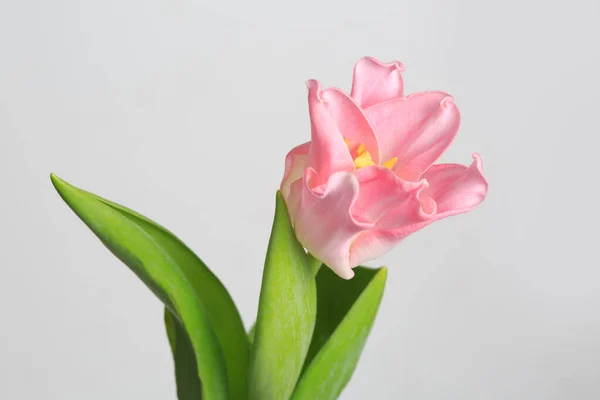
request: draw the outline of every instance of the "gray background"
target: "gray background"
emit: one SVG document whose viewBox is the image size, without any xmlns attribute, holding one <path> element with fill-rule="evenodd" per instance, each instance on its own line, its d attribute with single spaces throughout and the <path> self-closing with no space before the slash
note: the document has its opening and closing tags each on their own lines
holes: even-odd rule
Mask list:
<svg viewBox="0 0 600 400">
<path fill-rule="evenodd" d="M 95 1 L 0 1 L 0 273 L 0 399 L 175 399 L 171 359 L 163 327 L 161 305 L 139 281 L 111 255 L 59 199 L 47 178 L 50 171 L 77 185 L 134 208 L 173 230 L 209 264 L 231 291 L 247 325 L 254 320 L 262 268 L 285 152 L 310 137 L 304 80 L 317 77 L 325 85 L 349 89 L 353 64 L 363 55 L 404 62 L 408 92 L 436 89 L 452 92 L 464 116 L 460 134 L 443 160 L 469 164 L 471 151 L 480 151 L 491 186 L 488 198 L 476 211 L 437 223 L 417 233 L 374 265 L 389 264 L 390 274 L 382 309 L 354 377 L 342 399 L 600 399 L 600 276 L 598 255 L 598 119 L 600 80 L 599 1 L 342 1 Z"/>
</svg>

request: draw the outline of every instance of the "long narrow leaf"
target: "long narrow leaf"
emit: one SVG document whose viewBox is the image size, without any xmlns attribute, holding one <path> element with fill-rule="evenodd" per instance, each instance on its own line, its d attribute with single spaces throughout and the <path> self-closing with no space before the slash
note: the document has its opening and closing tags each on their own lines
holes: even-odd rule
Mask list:
<svg viewBox="0 0 600 400">
<path fill-rule="evenodd" d="M 351 377 L 353 373 L 373 323 L 383 294 L 387 273 L 385 267 L 378 270 L 361 267 L 356 267 L 354 278 L 348 281 L 338 278 L 329 268 L 322 268 L 317 276 L 318 314 L 315 330 L 305 369 L 292 397 L 293 400 L 336 400 Z"/>
<path fill-rule="evenodd" d="M 163 227 L 142 215 L 121 205 L 111 202 L 96 195 L 85 192 L 109 206 L 121 212 L 149 232 L 152 236 L 175 260 L 196 292 L 204 307 L 220 344 L 226 363 L 230 395 L 232 400 L 245 400 L 248 395 L 247 379 L 250 357 L 250 343 L 246 334 L 240 314 L 227 290 L 221 282 L 203 262 L 182 242 L 174 235 Z"/>
<path fill-rule="evenodd" d="M 103 243 L 137 275 L 181 321 L 189 335 L 198 363 L 198 373 L 203 385 L 204 397 L 211 399 L 245 399 L 247 391 L 246 380 L 249 355 L 249 343 L 239 314 L 228 293 L 221 283 L 193 252 L 172 234 L 150 220 L 126 208 L 74 187 L 52 174 L 52 182 L 62 198 Z"/>
<path fill-rule="evenodd" d="M 335 331 L 346 316 L 348 312 L 379 270 L 360 266 L 354 268 L 355 276 L 349 280 L 344 280 L 339 277 L 328 268 L 324 268 L 316 275 L 317 295 L 317 317 L 313 336 L 305 364 L 305 369 L 314 357 Z"/>
<path fill-rule="evenodd" d="M 200 380 L 197 373 L 196 361 L 193 348 L 187 334 L 176 317 L 166 307 L 164 315 L 166 329 L 174 361 L 178 400 L 202 400 L 202 389 Z"/>
<path fill-rule="evenodd" d="M 307 260 L 309 267 L 310 271 L 315 275 L 317 274 L 322 264 L 322 262 L 321 261 L 317 259 L 309 253 L 307 253 Z M 252 343 L 254 339 L 255 333 L 256 324 L 254 323 L 250 328 L 248 331 L 248 340 Z M 312 348 L 312 343 L 311 346 Z"/>
<path fill-rule="evenodd" d="M 181 268 L 188 281 L 194 289 L 204 308 L 221 347 L 226 363 L 230 395 L 232 400 L 247 400 L 247 378 L 250 355 L 250 345 L 239 313 L 229 293 L 220 281 L 196 255 L 172 234 L 157 224 L 144 217 L 121 206 L 113 205 L 120 210 L 133 218 L 157 239 L 160 243 L 171 255 Z"/>
<path fill-rule="evenodd" d="M 314 275 L 308 263 L 305 251 L 298 242 L 290 222 L 286 205 L 282 195 L 278 191 L 277 195 L 275 216 L 264 269 L 259 304 L 259 308 L 252 351 L 250 374 L 250 400 L 287 400 L 292 393 L 301 372 L 314 328 L 316 309 L 316 291 Z"/>
</svg>

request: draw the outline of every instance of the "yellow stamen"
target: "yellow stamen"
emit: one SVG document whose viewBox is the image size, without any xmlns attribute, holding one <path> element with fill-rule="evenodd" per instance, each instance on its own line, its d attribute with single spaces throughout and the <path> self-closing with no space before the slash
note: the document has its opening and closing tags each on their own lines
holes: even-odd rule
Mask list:
<svg viewBox="0 0 600 400">
<path fill-rule="evenodd" d="M 365 146 L 364 143 L 360 143 L 360 144 L 357 150 L 357 155 L 359 156 L 363 154 L 365 150 Z"/>
<path fill-rule="evenodd" d="M 398 160 L 397 157 L 392 157 L 394 158 L 391 158 L 382 164 L 382 166 L 391 170 L 394 167 Z"/>
<path fill-rule="evenodd" d="M 356 149 L 356 156 L 354 159 L 354 165 L 356 169 L 364 168 L 368 166 L 377 165 L 373 162 L 371 154 L 367 151 L 364 143 L 360 143 Z M 392 158 L 382 165 L 390 169 L 394 166 L 397 161 L 397 158 Z M 344 138 L 344 142 L 349 149 L 351 148 L 349 140 L 346 138 Z M 351 155 L 353 152 L 351 150 Z"/>
<path fill-rule="evenodd" d="M 359 153 L 360 155 L 354 159 L 354 165 L 356 169 L 359 169 L 365 167 L 370 166 L 375 164 L 372 160 L 370 153 L 366 151 L 365 152 L 363 148 L 363 153 Z"/>
</svg>

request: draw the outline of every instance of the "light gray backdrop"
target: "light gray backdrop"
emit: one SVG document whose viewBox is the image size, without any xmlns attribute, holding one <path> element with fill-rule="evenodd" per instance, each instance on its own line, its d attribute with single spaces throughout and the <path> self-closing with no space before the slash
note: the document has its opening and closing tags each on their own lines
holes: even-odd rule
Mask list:
<svg viewBox="0 0 600 400">
<path fill-rule="evenodd" d="M 481 152 L 490 186 L 489 198 L 474 212 L 439 222 L 414 235 L 374 265 L 389 264 L 390 272 L 383 306 L 354 378 L 343 394 L 342 399 L 474 399 L 600 399 L 600 276 L 598 256 L 598 119 L 600 82 L 599 1 L 447 1 L 437 0 L 304 1 L 287 2 L 271 0 L 231 1 L 148 0 L 129 1 L 0 1 L 0 399 L 175 399 L 171 359 L 163 327 L 161 305 L 127 268 L 112 256 L 60 200 L 47 177 L 51 171 L 77 185 L 134 208 L 173 230 L 209 264 L 231 291 L 247 325 L 254 321 L 263 261 L 285 152 L 310 137 L 304 80 L 317 77 L 323 84 L 349 89 L 353 64 L 364 54 L 405 63 L 408 92 L 436 89 L 452 92 L 463 114 L 462 130 L 443 161 L 469 163 L 471 151 Z"/>
</svg>

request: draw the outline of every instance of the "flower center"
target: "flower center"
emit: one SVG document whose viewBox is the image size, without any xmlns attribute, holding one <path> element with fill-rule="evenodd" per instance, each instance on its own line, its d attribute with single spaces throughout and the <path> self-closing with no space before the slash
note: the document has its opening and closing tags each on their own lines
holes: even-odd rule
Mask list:
<svg viewBox="0 0 600 400">
<path fill-rule="evenodd" d="M 366 151 L 364 143 L 360 143 L 356 146 L 349 143 L 348 139 L 344 138 L 344 140 L 348 148 L 353 159 L 355 168 L 358 169 L 369 166 L 376 165 L 372 159 L 371 154 L 367 151 Z M 397 157 L 394 157 L 381 164 L 381 165 L 390 170 L 394 167 L 397 162 Z"/>
</svg>

